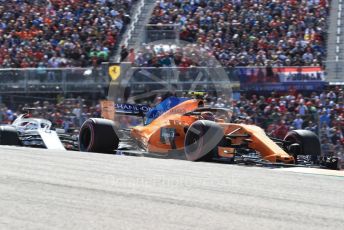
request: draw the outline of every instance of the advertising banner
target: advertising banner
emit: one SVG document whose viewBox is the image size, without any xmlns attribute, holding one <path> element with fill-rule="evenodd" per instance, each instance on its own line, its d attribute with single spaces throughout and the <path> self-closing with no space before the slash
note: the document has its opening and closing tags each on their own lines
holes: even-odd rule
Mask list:
<svg viewBox="0 0 344 230">
<path fill-rule="evenodd" d="M 297 90 L 319 90 L 326 84 L 324 74 L 324 70 L 320 67 L 248 67 L 240 67 L 235 71 L 240 81 L 240 87 L 242 90 L 263 91 L 286 91 L 292 87 Z"/>
<path fill-rule="evenodd" d="M 282 82 L 304 82 L 321 81 L 325 81 L 324 72 L 320 67 L 287 67 L 285 68 L 274 68 L 274 72 L 278 77 L 281 83 Z"/>
</svg>

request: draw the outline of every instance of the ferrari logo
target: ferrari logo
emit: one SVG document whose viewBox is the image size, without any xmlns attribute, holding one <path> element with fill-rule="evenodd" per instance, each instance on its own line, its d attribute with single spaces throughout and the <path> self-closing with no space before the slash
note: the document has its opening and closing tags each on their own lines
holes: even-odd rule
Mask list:
<svg viewBox="0 0 344 230">
<path fill-rule="evenodd" d="M 115 81 L 120 75 L 120 65 L 118 64 L 114 65 L 113 65 L 109 67 L 109 74 L 112 80 Z"/>
</svg>

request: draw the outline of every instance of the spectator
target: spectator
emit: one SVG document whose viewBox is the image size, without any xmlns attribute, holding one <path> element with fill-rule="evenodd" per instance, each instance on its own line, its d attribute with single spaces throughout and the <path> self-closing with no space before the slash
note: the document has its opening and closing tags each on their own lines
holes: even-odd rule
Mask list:
<svg viewBox="0 0 344 230">
<path fill-rule="evenodd" d="M 133 48 L 131 48 L 128 55 L 129 62 L 134 63 L 135 63 L 135 53 Z M 141 57 L 140 54 L 139 57 Z"/>
<path fill-rule="evenodd" d="M 287 126 L 285 121 L 283 120 L 281 120 L 279 124 L 273 132 L 273 135 L 278 138 L 280 139 L 284 139 L 284 138 L 288 132 L 289 131 L 289 127 Z"/>
<path fill-rule="evenodd" d="M 120 62 L 121 60 L 121 62 L 125 60 L 127 58 L 128 54 L 129 54 L 127 49 L 125 45 L 124 44 L 121 48 L 121 54 L 120 52 L 121 58 Z"/>
</svg>

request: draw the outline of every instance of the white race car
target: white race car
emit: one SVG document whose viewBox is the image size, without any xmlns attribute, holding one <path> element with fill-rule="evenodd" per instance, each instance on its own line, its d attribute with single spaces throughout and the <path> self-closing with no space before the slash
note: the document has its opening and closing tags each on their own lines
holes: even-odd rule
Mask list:
<svg viewBox="0 0 344 230">
<path fill-rule="evenodd" d="M 4 125 L 0 126 L 0 145 L 13 145 L 18 146 L 37 147 L 42 148 L 63 150 L 67 149 L 72 150 L 78 150 L 78 143 L 77 136 L 70 135 L 65 133 L 63 129 L 52 129 L 52 124 L 49 120 L 38 118 L 32 118 L 30 111 L 34 109 L 30 108 L 25 108 L 28 112 L 24 114 L 19 115 L 17 119 L 10 125 Z"/>
</svg>

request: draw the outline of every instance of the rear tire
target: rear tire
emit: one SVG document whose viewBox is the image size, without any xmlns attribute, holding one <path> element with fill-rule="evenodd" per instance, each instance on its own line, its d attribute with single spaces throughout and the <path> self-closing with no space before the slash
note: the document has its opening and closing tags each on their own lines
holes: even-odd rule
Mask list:
<svg viewBox="0 0 344 230">
<path fill-rule="evenodd" d="M 8 145 L 17 146 L 21 146 L 21 142 L 19 138 L 18 132 L 17 131 L 14 127 L 10 126 L 0 126 L 0 145 Z"/>
<path fill-rule="evenodd" d="M 188 130 L 185 137 L 184 149 L 185 153 L 186 159 L 192 161 L 212 161 L 215 156 L 216 158 L 218 151 L 218 146 L 224 136 L 223 130 L 221 126 L 214 122 L 206 120 L 199 120 L 194 122 Z"/>
<path fill-rule="evenodd" d="M 119 140 L 117 133 L 116 135 L 116 130 L 114 122 L 110 120 L 98 118 L 90 118 L 84 122 L 80 130 L 79 139 L 79 147 L 80 151 L 90 152 L 107 153 L 112 153 L 118 148 Z"/>
</svg>

